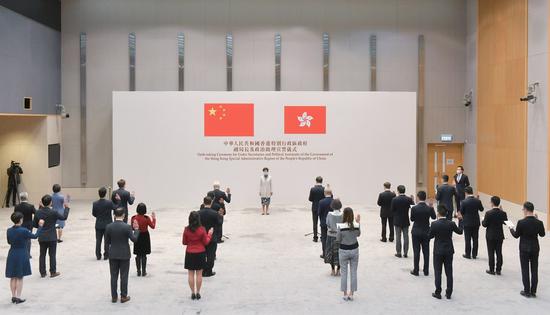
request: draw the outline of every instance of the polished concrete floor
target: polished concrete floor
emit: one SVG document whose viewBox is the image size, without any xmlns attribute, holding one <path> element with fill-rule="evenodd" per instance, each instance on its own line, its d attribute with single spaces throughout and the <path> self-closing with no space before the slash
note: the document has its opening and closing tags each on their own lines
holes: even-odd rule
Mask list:
<svg viewBox="0 0 550 315">
<path fill-rule="evenodd" d="M 110 298 L 108 262 L 96 261 L 94 253 L 94 221 L 91 215 L 91 202 L 73 202 L 70 218 L 65 229 L 64 242 L 58 246 L 58 269 L 61 273 L 61 277 L 41 279 L 38 273 L 38 246 L 33 242 L 32 276 L 25 278 L 23 296 L 28 301 L 20 305 L 11 305 L 8 278 L 0 289 L 0 314 L 54 313 L 65 314 L 98 313 L 137 314 L 397 314 L 462 314 L 466 313 L 487 314 L 547 314 L 550 306 L 550 241 L 548 237 L 541 241 L 539 297 L 535 300 L 520 297 L 521 281 L 518 254 L 518 241 L 508 236 L 504 243 L 504 260 L 503 275 L 498 277 L 485 274 L 487 257 L 483 230 L 480 236 L 480 252 L 478 260 L 466 260 L 461 257 L 464 244 L 462 236 L 454 236 L 456 252 L 454 262 L 455 288 L 452 300 L 436 300 L 430 296 L 434 288 L 432 272 L 430 276 L 413 277 L 409 273 L 412 266 L 412 248 L 408 258 L 394 258 L 394 243 L 380 243 L 380 224 L 377 210 L 354 206 L 362 215 L 362 234 L 360 238 L 359 289 L 354 302 L 344 302 L 341 298 L 339 278 L 331 277 L 329 267 L 320 260 L 320 243 L 313 243 L 310 236 L 304 236 L 311 228 L 311 216 L 306 206 L 273 206 L 271 216 L 261 216 L 257 208 L 230 209 L 223 230 L 230 239 L 219 246 L 215 277 L 203 280 L 202 301 L 192 301 L 187 283 L 187 273 L 183 268 L 184 248 L 181 244 L 181 235 L 191 208 L 159 209 L 157 229 L 151 232 L 153 252 L 149 257 L 148 277 L 137 278 L 133 261 L 130 268 L 129 293 L 133 300 L 125 304 L 112 304 Z M 0 226 L 4 229 L 9 227 L 9 209 L 1 209 Z M 0 267 L 4 268 L 8 247 L 4 240 L 0 245 Z"/>
</svg>

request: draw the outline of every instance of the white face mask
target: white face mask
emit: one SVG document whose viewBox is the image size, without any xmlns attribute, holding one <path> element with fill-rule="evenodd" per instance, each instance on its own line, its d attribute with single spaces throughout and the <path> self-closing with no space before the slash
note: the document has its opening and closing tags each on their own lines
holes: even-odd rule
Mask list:
<svg viewBox="0 0 550 315">
<path fill-rule="evenodd" d="M 458 169 L 457 171 L 457 175 L 458 173 L 459 175 L 462 174 L 462 170 Z"/>
<path fill-rule="evenodd" d="M 268 172 L 263 172 L 264 176 L 268 177 L 266 176 L 268 176 Z"/>
</svg>

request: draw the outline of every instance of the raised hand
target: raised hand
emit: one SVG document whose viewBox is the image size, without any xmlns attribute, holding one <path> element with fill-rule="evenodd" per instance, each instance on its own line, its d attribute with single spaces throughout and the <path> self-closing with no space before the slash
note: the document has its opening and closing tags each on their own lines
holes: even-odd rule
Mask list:
<svg viewBox="0 0 550 315">
<path fill-rule="evenodd" d="M 361 219 L 360 214 L 357 214 L 355 219 L 357 223 L 360 223 L 360 217 Z"/>
<path fill-rule="evenodd" d="M 135 191 L 133 191 L 132 190 L 131 195 L 132 198 L 135 197 Z"/>
<path fill-rule="evenodd" d="M 45 222 L 43 219 L 40 219 L 38 223 L 39 227 L 43 227 L 43 226 Z"/>
<path fill-rule="evenodd" d="M 64 208 L 69 208 L 69 206 L 70 206 L 68 202 L 65 202 L 64 204 Z"/>
<path fill-rule="evenodd" d="M 230 194 L 230 189 L 228 186 L 226 189 L 226 193 L 229 194 Z"/>
<path fill-rule="evenodd" d="M 156 219 L 156 213 L 153 211 L 151 215 L 152 219 Z"/>
<path fill-rule="evenodd" d="M 208 231 L 208 235 L 212 236 L 214 231 L 213 228 L 210 228 Z"/>
</svg>

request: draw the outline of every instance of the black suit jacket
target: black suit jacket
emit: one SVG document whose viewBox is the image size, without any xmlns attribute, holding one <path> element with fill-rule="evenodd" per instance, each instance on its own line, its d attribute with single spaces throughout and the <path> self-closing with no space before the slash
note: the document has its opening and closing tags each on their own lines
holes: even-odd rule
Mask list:
<svg viewBox="0 0 550 315">
<path fill-rule="evenodd" d="M 415 236 L 428 236 L 430 228 L 430 218 L 436 219 L 436 216 L 434 208 L 429 206 L 425 202 L 421 202 L 411 208 L 411 214 L 410 219 L 414 222 L 412 227 L 411 234 Z"/>
<path fill-rule="evenodd" d="M 437 187 L 436 200 L 441 204 L 445 205 L 449 211 L 451 213 L 447 215 L 447 218 L 449 218 L 454 210 L 454 200 L 457 195 L 456 188 L 447 184 L 443 184 Z"/>
<path fill-rule="evenodd" d="M 519 248 L 520 252 L 538 253 L 540 249 L 537 235 L 538 236 L 545 237 L 545 231 L 544 227 L 543 222 L 539 220 L 533 216 L 530 216 L 518 221 L 516 228 L 511 230 L 511 234 L 516 238 L 520 238 Z"/>
<path fill-rule="evenodd" d="M 217 211 L 221 208 L 225 209 L 224 210 L 224 214 L 226 213 L 226 209 L 225 202 L 230 203 L 231 201 L 231 194 L 227 194 L 223 191 L 219 189 L 215 189 L 207 193 L 207 196 L 211 196 L 213 200 L 212 207 L 212 209 Z M 224 202 L 224 203 L 219 202 L 221 198 Z"/>
<path fill-rule="evenodd" d="M 112 211 L 117 208 L 116 204 L 110 200 L 104 199 L 99 199 L 93 203 L 92 211 L 92 215 L 96 218 L 95 229 L 106 229 L 107 225 L 113 222 Z"/>
<path fill-rule="evenodd" d="M 35 206 L 27 202 L 22 202 L 14 207 L 14 212 L 19 212 L 23 214 L 23 222 L 22 226 L 28 228 L 26 229 L 32 230 L 33 226 L 33 216 L 36 212 Z"/>
<path fill-rule="evenodd" d="M 457 195 L 458 195 L 462 198 L 460 199 L 464 199 L 465 193 L 464 188 L 470 186 L 470 184 L 468 176 L 464 174 L 462 174 L 460 181 L 457 181 L 457 179 L 458 175 L 456 173 L 453 178 L 454 178 L 455 186 L 457 191 Z"/>
<path fill-rule="evenodd" d="M 218 212 L 210 208 L 203 207 L 199 211 L 200 220 L 202 225 L 208 232 L 210 228 L 214 228 L 214 232 L 212 237 L 212 241 L 218 242 L 217 236 L 219 235 L 222 222 L 223 218 Z"/>
<path fill-rule="evenodd" d="M 429 234 L 429 238 L 435 238 L 433 251 L 434 255 L 450 255 L 454 254 L 454 248 L 453 244 L 452 237 L 453 232 L 458 234 L 462 234 L 463 230 L 458 227 L 454 221 L 449 220 L 445 218 L 441 218 L 431 223 Z"/>
<path fill-rule="evenodd" d="M 463 227 L 480 227 L 480 219 L 479 212 L 483 211 L 484 209 L 481 201 L 474 197 L 468 197 L 462 201 L 459 210 L 463 217 Z"/>
<path fill-rule="evenodd" d="M 312 211 L 316 213 L 318 213 L 318 211 L 319 201 L 325 198 L 324 193 L 324 187 L 321 185 L 316 185 L 310 189 L 309 199 L 308 200 L 313 203 L 312 204 Z"/>
<path fill-rule="evenodd" d="M 391 209 L 391 202 L 395 196 L 396 196 L 394 192 L 388 190 L 384 190 L 386 191 L 380 193 L 378 197 L 377 205 L 380 206 L 380 216 L 381 218 L 385 218 L 392 217 L 393 215 Z"/>
<path fill-rule="evenodd" d="M 319 203 L 319 208 L 318 213 L 320 221 L 320 225 L 324 227 L 327 226 L 326 221 L 327 216 L 330 211 L 332 211 L 331 207 L 330 206 L 333 200 L 333 197 L 324 197 Z"/>
<path fill-rule="evenodd" d="M 409 209 L 411 205 L 414 205 L 414 201 L 409 197 L 405 195 L 399 195 L 392 199 L 391 205 L 391 209 L 393 216 L 393 225 L 400 227 L 406 227 L 410 225 L 409 216 Z"/>
<path fill-rule="evenodd" d="M 119 207 L 121 207 L 125 209 L 125 215 L 128 216 L 128 205 L 132 205 L 134 202 L 135 198 L 131 196 L 130 192 L 126 191 L 124 188 L 120 188 L 114 191 L 113 191 L 111 199 L 113 203 L 114 203 Z M 115 196 L 118 194 L 120 198 L 120 201 L 116 200 Z"/>
<path fill-rule="evenodd" d="M 139 230 L 133 231 L 131 226 L 123 221 L 115 220 L 114 222 L 107 225 L 105 233 L 105 242 L 109 247 L 109 259 L 129 260 L 131 258 L 130 247 L 128 241 L 129 239 L 134 243 L 137 239 L 139 234 Z"/>
<path fill-rule="evenodd" d="M 508 220 L 506 212 L 498 208 L 494 208 L 486 212 L 485 216 L 482 222 L 482 225 L 487 228 L 486 235 L 486 240 L 503 240 L 504 238 L 503 228 L 504 222 Z"/>
<path fill-rule="evenodd" d="M 56 224 L 57 220 L 66 220 L 68 217 L 70 209 L 65 207 L 63 215 L 54 210 L 48 207 L 42 208 L 37 211 L 34 217 L 33 226 L 36 228 L 40 227 L 38 225 L 39 220 L 44 219 L 44 224 L 42 227 L 42 232 L 38 239 L 41 242 L 48 242 L 57 241 L 57 237 Z"/>
</svg>

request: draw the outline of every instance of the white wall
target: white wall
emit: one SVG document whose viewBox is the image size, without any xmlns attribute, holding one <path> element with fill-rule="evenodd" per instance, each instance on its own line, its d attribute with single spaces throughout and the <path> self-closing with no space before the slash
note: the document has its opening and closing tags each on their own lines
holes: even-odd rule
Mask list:
<svg viewBox="0 0 550 315">
<path fill-rule="evenodd" d="M 272 201 L 276 204 L 296 205 L 307 201 L 309 188 L 320 174 L 344 203 L 374 205 L 383 182 L 390 181 L 396 186 L 402 184 L 409 188 L 410 195 L 415 193 L 416 159 L 416 94 L 408 92 L 198 92 L 113 92 L 113 183 L 122 178 L 126 179 L 128 189 L 135 191 L 138 202 L 143 201 L 155 208 L 162 207 L 200 204 L 207 191 L 211 190 L 213 180 L 220 180 L 224 187 L 230 186 L 233 194 L 232 206 L 259 206 L 259 181 L 263 167 L 268 167 L 273 177 L 274 193 Z M 204 120 L 204 103 L 227 103 L 245 102 L 254 104 L 254 137 L 205 137 L 203 132 Z M 236 153 L 245 156 L 248 160 L 207 160 L 197 154 L 235 154 L 231 145 L 226 145 L 225 141 L 307 141 L 307 146 L 296 146 L 297 154 L 303 154 L 304 160 L 291 160 L 295 155 L 265 153 L 265 157 L 250 159 L 249 153 Z M 284 105 L 326 105 L 326 134 L 284 134 Z M 317 159 L 320 153 L 327 159 Z"/>
<path fill-rule="evenodd" d="M 425 142 L 438 142 L 440 133 L 454 133 L 457 143 L 465 140 L 464 122 L 466 113 L 460 101 L 465 90 L 466 58 L 466 6 L 464 0 L 279 0 L 165 0 L 161 1 L 131 0 L 62 1 L 62 101 L 74 118 L 65 121 L 63 132 L 64 186 L 80 186 L 80 167 L 79 108 L 79 33 L 84 30 L 88 35 L 88 186 L 93 187 L 110 183 L 112 176 L 111 91 L 128 89 L 128 32 L 135 32 L 137 37 L 136 86 L 138 90 L 177 90 L 177 61 L 176 38 L 178 31 L 186 34 L 185 69 L 185 90 L 225 91 L 225 32 L 232 31 L 234 38 L 234 70 L 233 85 L 235 90 L 274 90 L 274 65 L 273 36 L 278 31 L 282 37 L 282 90 L 322 90 L 322 32 L 329 32 L 331 40 L 330 75 L 331 91 L 367 91 L 369 87 L 369 35 L 378 35 L 378 89 L 386 91 L 417 91 L 417 36 L 424 33 L 426 41 L 426 79 Z"/>
</svg>

